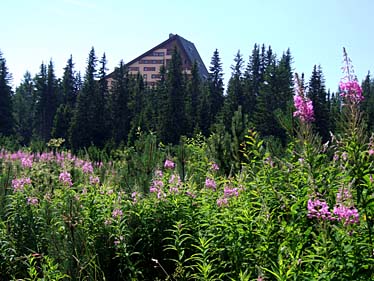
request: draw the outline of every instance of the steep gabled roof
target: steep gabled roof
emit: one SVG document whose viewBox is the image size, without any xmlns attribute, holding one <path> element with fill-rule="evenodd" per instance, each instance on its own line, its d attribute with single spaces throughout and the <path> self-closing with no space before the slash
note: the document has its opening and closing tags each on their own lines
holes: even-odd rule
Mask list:
<svg viewBox="0 0 374 281">
<path fill-rule="evenodd" d="M 208 78 L 208 72 L 196 48 L 194 44 L 191 42 L 178 35 L 175 35 L 181 44 L 192 64 L 196 61 L 200 75 L 206 79 Z"/>
<path fill-rule="evenodd" d="M 170 34 L 169 38 L 163 42 L 144 53 L 126 64 L 126 65 L 130 65 L 140 60 L 142 57 L 150 55 L 156 50 L 161 48 L 171 42 L 175 40 L 176 40 L 183 49 L 191 63 L 192 65 L 196 60 L 198 67 L 199 72 L 201 76 L 201 77 L 206 78 L 208 77 L 208 72 L 194 44 L 191 42 L 176 34 L 174 35 Z"/>
</svg>

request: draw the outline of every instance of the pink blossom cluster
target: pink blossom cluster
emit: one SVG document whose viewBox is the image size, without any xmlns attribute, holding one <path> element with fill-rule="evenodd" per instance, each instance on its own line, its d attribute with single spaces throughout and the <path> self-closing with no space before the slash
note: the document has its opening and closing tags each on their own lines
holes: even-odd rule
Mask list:
<svg viewBox="0 0 374 281">
<path fill-rule="evenodd" d="M 27 199 L 27 203 L 30 205 L 37 205 L 39 203 L 38 198 L 34 197 L 28 197 Z"/>
<path fill-rule="evenodd" d="M 150 193 L 157 193 L 157 198 L 161 198 L 165 195 L 162 189 L 164 185 L 163 181 L 160 179 L 154 179 L 150 188 Z"/>
<path fill-rule="evenodd" d="M 179 175 L 172 174 L 169 180 L 170 187 L 169 190 L 171 193 L 177 193 L 179 192 L 179 188 L 181 185 L 181 180 L 179 176 Z"/>
<path fill-rule="evenodd" d="M 232 196 L 238 197 L 239 195 L 239 189 L 237 188 L 231 188 L 227 186 L 225 187 L 224 188 L 224 196 L 225 198 L 230 197 L 234 197 Z"/>
<path fill-rule="evenodd" d="M 218 207 L 223 207 L 227 205 L 228 205 L 228 199 L 225 197 L 221 198 L 218 198 L 216 202 Z"/>
<path fill-rule="evenodd" d="M 211 166 L 211 170 L 216 171 L 220 170 L 219 169 L 219 168 L 218 164 L 214 163 L 212 163 Z"/>
<path fill-rule="evenodd" d="M 214 190 L 216 190 L 216 182 L 214 181 L 215 180 L 207 177 L 205 181 L 205 184 L 206 188 Z"/>
<path fill-rule="evenodd" d="M 65 172 L 60 173 L 59 177 L 59 181 L 66 185 L 71 186 L 72 186 L 73 182 L 72 184 L 71 174 L 69 172 L 63 171 Z"/>
<path fill-rule="evenodd" d="M 97 176 L 90 176 L 89 181 L 90 179 L 90 184 L 95 185 L 101 184 L 100 183 L 100 178 Z"/>
<path fill-rule="evenodd" d="M 349 102 L 357 104 L 364 100 L 364 98 L 362 94 L 362 89 L 358 82 L 355 80 L 351 80 L 353 81 L 341 81 L 339 85 L 339 86 L 341 93 L 340 95 Z"/>
<path fill-rule="evenodd" d="M 329 207 L 327 203 L 325 201 L 317 199 L 313 200 L 309 199 L 307 204 L 308 212 L 307 217 L 310 218 L 320 218 L 324 220 L 330 220 L 331 218 L 331 212 L 329 211 Z"/>
<path fill-rule="evenodd" d="M 21 159 L 21 166 L 24 168 L 31 168 L 33 164 L 33 157 L 32 155 L 28 155 L 22 158 Z"/>
<path fill-rule="evenodd" d="M 141 194 L 139 192 L 135 191 L 131 193 L 131 198 L 132 198 L 134 203 L 138 202 L 139 197 L 141 197 Z"/>
<path fill-rule="evenodd" d="M 340 221 L 344 222 L 345 225 L 359 223 L 359 214 L 357 209 L 353 207 L 348 207 L 342 204 L 341 204 L 334 206 L 333 212 L 336 216 L 336 218 L 339 222 Z"/>
<path fill-rule="evenodd" d="M 164 164 L 164 168 L 169 169 L 174 169 L 175 167 L 175 163 L 172 161 L 167 159 Z"/>
<path fill-rule="evenodd" d="M 123 215 L 123 213 L 121 209 L 114 209 L 112 212 L 112 217 L 115 218 L 121 218 Z"/>
<path fill-rule="evenodd" d="M 83 173 L 89 174 L 93 173 L 93 167 L 91 162 L 86 161 L 86 162 L 83 163 L 82 168 Z"/>
<path fill-rule="evenodd" d="M 15 192 L 19 191 L 23 191 L 26 184 L 31 184 L 31 179 L 29 178 L 20 178 L 18 179 L 13 179 L 12 182 L 13 191 Z"/>
<path fill-rule="evenodd" d="M 294 105 L 296 109 L 296 110 L 293 114 L 294 117 L 299 117 L 299 119 L 303 122 L 310 122 L 314 121 L 314 114 L 312 101 L 298 94 L 294 96 Z"/>
<path fill-rule="evenodd" d="M 307 218 L 316 218 L 324 220 L 336 221 L 340 221 L 344 223 L 344 225 L 353 224 L 359 223 L 359 214 L 357 209 L 350 203 L 352 196 L 348 189 L 340 189 L 336 196 L 336 203 L 333 209 L 333 213 L 330 212 L 328 204 L 323 200 L 315 199 L 313 200 L 309 199 L 307 206 L 308 211 Z"/>
</svg>

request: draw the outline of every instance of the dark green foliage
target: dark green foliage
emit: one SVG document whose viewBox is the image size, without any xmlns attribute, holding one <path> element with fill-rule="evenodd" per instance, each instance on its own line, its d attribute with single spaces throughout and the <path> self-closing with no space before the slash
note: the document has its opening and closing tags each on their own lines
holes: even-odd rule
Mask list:
<svg viewBox="0 0 374 281">
<path fill-rule="evenodd" d="M 186 133 L 191 136 L 195 130 L 200 130 L 200 119 L 199 117 L 200 113 L 199 108 L 199 103 L 201 96 L 201 80 L 198 71 L 198 67 L 195 61 L 191 70 L 191 79 L 189 79 L 187 83 L 185 107 L 186 115 L 186 125 L 187 129 Z"/>
<path fill-rule="evenodd" d="M 39 73 L 35 79 L 35 117 L 34 122 L 35 133 L 36 137 L 45 142 L 49 140 L 51 136 L 51 132 L 53 124 L 53 120 L 57 109 L 58 95 L 59 91 L 56 78 L 54 72 L 54 68 L 53 63 L 51 60 L 48 67 L 43 63 L 41 64 Z"/>
<path fill-rule="evenodd" d="M 160 116 L 160 120 L 162 125 L 161 140 L 166 143 L 171 143 L 176 144 L 179 140 L 181 135 L 185 134 L 186 130 L 185 103 L 184 105 L 185 97 L 184 77 L 182 73 L 182 63 L 181 58 L 176 48 L 175 48 L 173 52 L 172 58 L 170 63 L 168 67 L 168 71 L 166 75 L 166 101 L 164 107 L 164 113 Z"/>
<path fill-rule="evenodd" d="M 110 118 L 111 124 L 109 124 L 111 132 L 112 137 L 116 144 L 122 143 L 127 143 L 127 137 L 129 133 L 130 129 L 130 122 L 129 99 L 129 80 L 126 68 L 122 60 L 118 67 L 115 71 L 110 97 L 110 106 L 108 111 L 113 115 Z"/>
<path fill-rule="evenodd" d="M 15 133 L 17 137 L 23 145 L 29 144 L 32 138 L 33 130 L 33 124 L 35 115 L 34 100 L 34 83 L 29 72 L 26 72 L 23 80 L 20 85 L 16 88 L 16 92 L 13 98 L 13 114 L 15 122 Z"/>
<path fill-rule="evenodd" d="M 102 116 L 102 109 L 100 112 L 99 108 L 103 106 L 103 103 L 99 104 L 94 103 L 100 98 L 98 91 L 96 78 L 97 76 L 97 69 L 96 71 L 97 60 L 94 49 L 93 47 L 89 54 L 84 80 L 82 88 L 77 97 L 76 107 L 75 107 L 70 130 L 70 142 L 73 148 L 75 149 L 87 147 L 96 141 L 93 137 L 99 134 L 98 132 L 99 128 L 95 125 L 98 111 Z"/>
<path fill-rule="evenodd" d="M 0 135 L 4 135 L 7 136 L 13 133 L 14 127 L 13 129 L 14 123 L 12 112 L 12 91 L 10 83 L 11 81 L 11 76 L 6 65 L 6 61 L 3 55 L 0 50 Z"/>
<path fill-rule="evenodd" d="M 321 137 L 323 142 L 325 142 L 329 139 L 330 135 L 329 134 L 331 125 L 330 124 L 329 108 L 328 101 L 328 97 L 325 88 L 325 83 L 321 67 L 315 65 L 313 69 L 312 75 L 310 79 L 307 94 L 308 98 L 312 101 L 313 105 L 315 122 L 314 122 L 316 131 Z"/>
<path fill-rule="evenodd" d="M 60 102 L 54 117 L 54 121 L 52 131 L 52 138 L 62 138 L 69 141 L 69 128 L 70 128 L 77 97 L 79 89 L 78 83 L 75 74 L 73 61 L 71 56 L 67 62 L 64 72 L 61 84 L 61 95 Z"/>
<path fill-rule="evenodd" d="M 234 65 L 231 66 L 232 71 L 232 75 L 230 79 L 228 84 L 227 95 L 225 102 L 226 102 L 224 107 L 225 123 L 226 127 L 229 127 L 230 122 L 233 115 L 236 110 L 244 105 L 243 83 L 243 79 L 242 70 L 244 62 L 239 50 L 234 59 Z"/>
<path fill-rule="evenodd" d="M 222 108 L 224 101 L 224 87 L 223 78 L 222 65 L 218 50 L 216 49 L 213 54 L 211 61 L 211 65 L 209 68 L 209 75 L 208 80 L 209 90 L 209 95 L 208 104 L 210 105 L 210 109 L 209 113 L 210 117 L 210 124 L 214 123 L 218 113 Z"/>
<path fill-rule="evenodd" d="M 363 95 L 365 99 L 364 100 L 362 104 L 362 107 L 365 113 L 365 118 L 367 121 L 368 131 L 370 132 L 374 132 L 374 83 L 371 78 L 369 72 L 362 84 Z"/>
</svg>

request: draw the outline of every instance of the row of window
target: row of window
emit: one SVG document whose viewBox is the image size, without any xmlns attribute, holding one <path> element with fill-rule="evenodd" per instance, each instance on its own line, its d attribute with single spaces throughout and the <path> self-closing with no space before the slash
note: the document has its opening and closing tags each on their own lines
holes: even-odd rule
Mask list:
<svg viewBox="0 0 374 281">
<path fill-rule="evenodd" d="M 153 79 L 160 79 L 161 77 L 161 75 L 159 74 L 152 74 L 151 77 Z M 143 79 L 146 80 L 147 80 L 147 76 L 148 78 L 147 74 L 143 74 Z"/>
<path fill-rule="evenodd" d="M 156 71 L 156 67 L 143 67 L 143 71 Z M 139 67 L 129 67 L 129 71 L 138 72 L 139 72 Z"/>
<path fill-rule="evenodd" d="M 140 59 L 139 64 L 163 64 L 164 62 L 164 60 L 141 60 Z"/>
</svg>

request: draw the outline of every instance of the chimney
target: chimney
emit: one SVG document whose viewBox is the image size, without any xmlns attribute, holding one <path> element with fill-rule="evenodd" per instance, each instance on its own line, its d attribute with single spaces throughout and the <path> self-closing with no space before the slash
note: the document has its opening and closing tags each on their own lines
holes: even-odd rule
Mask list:
<svg viewBox="0 0 374 281">
<path fill-rule="evenodd" d="M 173 37 L 175 35 L 173 33 L 169 33 L 169 38 Z"/>
</svg>

